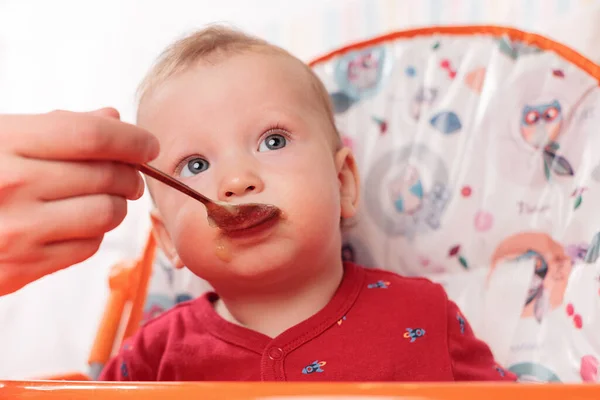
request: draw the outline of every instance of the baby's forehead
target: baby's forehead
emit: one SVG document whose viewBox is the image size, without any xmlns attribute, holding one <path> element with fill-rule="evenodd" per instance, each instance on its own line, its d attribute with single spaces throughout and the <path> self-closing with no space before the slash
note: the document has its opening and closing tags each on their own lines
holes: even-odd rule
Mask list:
<svg viewBox="0 0 600 400">
<path fill-rule="evenodd" d="M 138 124 L 144 119 L 148 122 L 154 118 L 144 118 L 144 115 L 155 113 L 164 113 L 167 108 L 189 107 L 181 104 L 182 94 L 189 94 L 190 89 L 197 82 L 195 97 L 202 97 L 208 110 L 215 104 L 232 104 L 237 101 L 251 104 L 268 99 L 283 106 L 298 107 L 297 111 L 308 112 L 323 120 L 331 128 L 333 124 L 329 95 L 318 78 L 306 64 L 291 55 L 260 49 L 256 51 L 237 52 L 232 54 L 213 54 L 167 78 L 140 102 L 138 113 Z M 182 110 L 175 111 L 179 115 L 185 114 Z M 337 132 L 333 127 L 335 139 L 337 140 Z M 205 86 L 211 90 L 204 90 Z"/>
<path fill-rule="evenodd" d="M 203 67 L 222 69 L 233 78 L 242 75 L 249 81 L 260 80 L 256 83 L 262 83 L 274 89 L 279 89 L 283 88 L 296 94 L 312 95 L 311 86 L 313 78 L 311 71 L 302 61 L 286 53 L 281 53 L 258 48 L 257 50 L 247 50 L 243 52 L 226 55 L 222 58 L 215 61 L 210 59 L 200 61 L 196 68 L 191 70 L 193 74 L 201 74 L 206 71 Z M 246 70 L 252 71 L 246 75 L 241 72 Z"/>
<path fill-rule="evenodd" d="M 139 117 L 145 108 L 163 109 L 174 103 L 178 103 L 182 96 L 189 95 L 192 90 L 196 99 L 206 99 L 207 103 L 215 103 L 224 98 L 230 100 L 232 104 L 239 99 L 246 99 L 253 103 L 268 100 L 281 100 L 297 106 L 314 108 L 316 106 L 326 108 L 326 103 L 319 94 L 318 85 L 307 66 L 293 56 L 263 51 L 246 51 L 242 53 L 212 55 L 189 66 L 166 78 L 154 87 L 139 104 Z"/>
</svg>

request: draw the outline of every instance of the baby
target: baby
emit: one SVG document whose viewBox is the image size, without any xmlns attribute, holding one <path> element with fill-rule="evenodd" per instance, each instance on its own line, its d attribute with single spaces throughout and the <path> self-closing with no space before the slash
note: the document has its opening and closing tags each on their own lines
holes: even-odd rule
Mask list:
<svg viewBox="0 0 600 400">
<path fill-rule="evenodd" d="M 455 304 L 448 299 L 442 287 L 425 279 L 407 278 L 383 270 L 369 269 L 341 261 L 341 221 L 356 215 L 359 198 L 359 179 L 353 155 L 341 142 L 335 126 L 328 93 L 309 67 L 282 49 L 236 31 L 213 26 L 174 43 L 164 53 L 142 84 L 137 124 L 158 136 L 162 150 L 153 165 L 210 197 L 230 204 L 257 203 L 273 204 L 282 210 L 282 216 L 245 231 L 226 234 L 209 225 L 203 205 L 158 182 L 148 182 L 155 205 L 151 220 L 160 246 L 176 267 L 186 267 L 211 284 L 216 291 L 180 305 L 144 325 L 104 368 L 101 380 L 164 381 L 410 381 L 515 380 L 515 376 L 497 365 L 488 347 L 476 338 Z"/>
</svg>

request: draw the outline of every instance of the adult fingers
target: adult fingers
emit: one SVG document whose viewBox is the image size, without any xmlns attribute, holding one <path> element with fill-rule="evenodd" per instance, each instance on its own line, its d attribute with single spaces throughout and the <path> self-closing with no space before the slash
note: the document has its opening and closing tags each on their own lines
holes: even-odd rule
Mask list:
<svg viewBox="0 0 600 400">
<path fill-rule="evenodd" d="M 75 239 L 87 239 L 102 235 L 116 228 L 124 219 L 127 213 L 127 200 L 120 196 L 102 195 L 89 195 L 47 202 L 41 205 L 38 211 L 39 228 L 37 230 L 38 240 L 47 243 L 52 243 Z"/>
<path fill-rule="evenodd" d="M 30 186 L 34 196 L 39 199 L 48 201 L 80 196 L 98 194 L 106 194 L 120 196 L 132 200 L 140 198 L 144 190 L 144 182 L 139 172 L 131 165 L 122 163 L 97 161 L 80 162 L 47 161 L 32 159 L 22 159 L 24 180 Z"/>
<path fill-rule="evenodd" d="M 91 113 L 77 113 L 65 111 L 57 111 L 46 114 L 32 115 L 0 115 L 0 141 L 5 149 L 26 157 L 59 160 L 103 160 L 120 161 L 128 163 L 145 163 L 158 156 L 159 148 L 158 140 L 151 134 L 145 130 L 134 125 L 123 122 L 115 118 L 109 118 Z M 100 111 L 108 113 L 112 111 Z"/>
<path fill-rule="evenodd" d="M 40 245 L 76 239 L 87 239 L 100 236 L 116 228 L 125 218 L 127 211 L 127 200 L 120 196 L 100 195 L 90 195 L 40 203 L 24 203 L 22 208 L 13 207 L 0 215 L 0 263 L 18 260 L 22 261 L 32 250 Z"/>
<path fill-rule="evenodd" d="M 29 260 L 25 260 L 14 262 L 0 262 L 0 296 L 14 292 L 20 289 L 29 283 L 41 278 L 45 276 L 86 260 L 95 254 L 99 248 L 104 236 L 99 236 L 90 238 L 53 243 L 30 249 L 28 255 Z"/>
<path fill-rule="evenodd" d="M 106 195 L 91 195 L 41 203 L 24 203 L 22 208 L 12 208 L 0 214 L 0 264 L 10 262 L 24 262 L 37 255 L 35 250 L 41 245 L 79 239 L 88 239 L 100 236 L 116 228 L 125 218 L 127 211 L 127 202 L 123 197 Z"/>
<path fill-rule="evenodd" d="M 93 111 L 89 112 L 90 115 L 94 115 L 98 116 L 105 117 L 120 119 L 120 113 L 115 108 L 109 107 L 105 107 L 107 108 L 103 108 Z"/>
</svg>

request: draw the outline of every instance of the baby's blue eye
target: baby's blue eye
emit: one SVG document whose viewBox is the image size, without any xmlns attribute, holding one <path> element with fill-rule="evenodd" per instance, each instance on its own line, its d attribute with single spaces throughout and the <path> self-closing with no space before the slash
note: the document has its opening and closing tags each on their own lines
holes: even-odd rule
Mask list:
<svg viewBox="0 0 600 400">
<path fill-rule="evenodd" d="M 189 177 L 194 176 L 208 169 L 210 165 L 208 161 L 202 158 L 192 158 L 183 165 L 180 172 L 180 177 Z"/>
<path fill-rule="evenodd" d="M 280 149 L 286 146 L 287 142 L 286 137 L 280 134 L 270 134 L 260 143 L 258 151 L 260 152 Z"/>
</svg>

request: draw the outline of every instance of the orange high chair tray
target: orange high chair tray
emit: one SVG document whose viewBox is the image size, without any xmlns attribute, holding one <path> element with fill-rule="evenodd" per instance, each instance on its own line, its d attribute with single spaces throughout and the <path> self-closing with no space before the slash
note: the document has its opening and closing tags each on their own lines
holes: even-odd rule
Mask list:
<svg viewBox="0 0 600 400">
<path fill-rule="evenodd" d="M 319 399 L 324 400 L 344 399 L 361 400 L 476 400 L 512 400 L 516 399 L 539 400 L 595 400 L 600 399 L 600 385 L 542 385 L 508 384 L 497 385 L 481 384 L 399 384 L 373 383 L 323 383 L 319 384 L 293 383 L 147 383 L 143 384 L 129 383 L 117 384 L 113 383 L 45 382 L 41 381 L 33 382 L 20 381 L 0 383 L 0 399 L 79 399 L 102 400 L 134 399 L 155 400 L 161 399 L 246 400 L 252 399 L 293 400 Z"/>
</svg>

